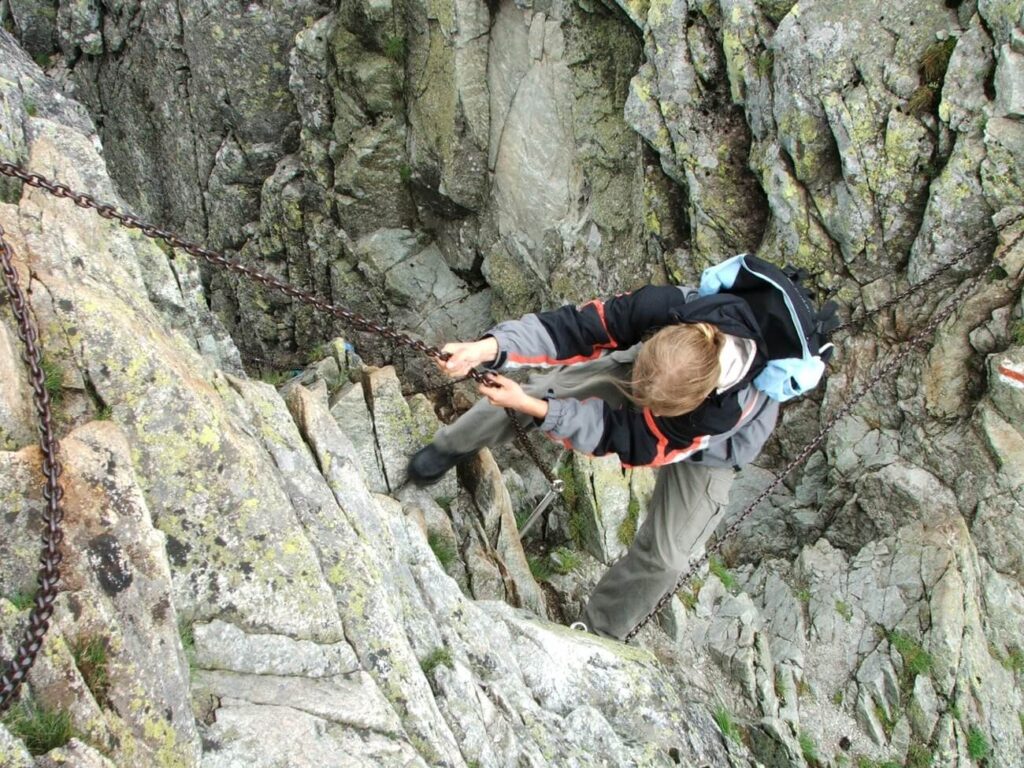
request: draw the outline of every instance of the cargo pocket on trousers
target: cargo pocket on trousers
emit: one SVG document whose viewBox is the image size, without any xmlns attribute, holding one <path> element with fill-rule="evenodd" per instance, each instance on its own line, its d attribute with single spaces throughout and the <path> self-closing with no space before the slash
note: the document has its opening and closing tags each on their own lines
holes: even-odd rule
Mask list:
<svg viewBox="0 0 1024 768">
<path fill-rule="evenodd" d="M 723 508 L 728 504 L 730 492 L 734 477 L 734 473 L 729 469 L 708 468 L 709 477 L 708 478 L 707 495 L 719 508 Z"/>
</svg>

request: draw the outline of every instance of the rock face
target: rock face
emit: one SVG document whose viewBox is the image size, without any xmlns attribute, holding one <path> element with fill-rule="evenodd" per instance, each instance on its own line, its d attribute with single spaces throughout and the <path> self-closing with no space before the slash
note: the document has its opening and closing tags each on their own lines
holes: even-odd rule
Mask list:
<svg viewBox="0 0 1024 768">
<path fill-rule="evenodd" d="M 16 251 L 58 390 L 69 489 L 65 588 L 46 650 L 28 683 L 36 702 L 67 711 L 79 738 L 37 760 L 38 765 L 334 765 L 338 754 L 364 765 L 1024 765 L 1024 546 L 1024 308 L 1019 297 L 1024 274 L 1024 128 L 1021 1 L 642 0 L 234 3 L 105 3 L 0 1 L 0 50 L 0 155 L 132 208 L 304 288 L 435 341 L 476 337 L 493 319 L 665 279 L 692 281 L 706 264 L 745 249 L 807 268 L 857 322 L 836 340 L 836 364 L 818 396 L 785 406 L 776 439 L 736 481 L 728 523 L 963 282 L 955 312 L 894 376 L 878 383 L 799 471 L 744 522 L 709 571 L 685 586 L 635 648 L 603 643 L 545 622 L 574 619 L 601 568 L 621 555 L 645 512 L 652 473 L 621 471 L 614 459 L 559 459 L 571 491 L 521 547 L 514 525 L 544 491 L 539 473 L 507 448 L 485 453 L 427 491 L 404 486 L 405 457 L 438 428 L 429 401 L 401 396 L 404 378 L 423 371 L 392 353 L 254 285 L 206 271 L 71 205 L 0 179 L 0 219 Z M 39 491 L 28 386 L 10 316 L 0 315 L 0 497 L 8 501 L 0 567 L 4 655 L 25 615 L 19 593 L 31 590 Z M 967 246 L 975 249 L 945 275 L 870 320 L 863 315 L 957 259 Z M 32 765 L 13 724 L 0 728 L 0 762 Z M 280 390 L 245 376 L 256 367 L 299 368 L 316 360 Z M 81 656 L 91 640 L 106 648 L 109 686 L 101 686 Z"/>
<path fill-rule="evenodd" d="M 543 622 L 544 601 L 516 537 L 511 501 L 496 464 L 484 453 L 470 469 L 448 515 L 427 496 L 402 501 L 370 491 L 364 459 L 332 414 L 330 401 L 355 376 L 374 428 L 377 468 L 395 493 L 411 438 L 422 442 L 438 424 L 426 420 L 421 399 L 404 400 L 393 370 L 361 368 L 342 342 L 281 396 L 272 386 L 232 373 L 233 347 L 202 344 L 218 327 L 209 314 L 186 314 L 188 284 L 174 280 L 167 254 L 144 239 L 42 192 L 27 190 L 0 206 L 0 221 L 15 251 L 18 272 L 30 291 L 43 346 L 62 374 L 57 414 L 65 466 L 64 585 L 46 644 L 22 694 L 42 708 L 67 712 L 77 738 L 38 757 L 38 765 L 116 766 L 345 765 L 590 765 L 609 758 L 620 764 L 720 763 L 727 754 L 707 708 L 689 703 L 653 653 L 604 642 Z M 5 126 L 23 164 L 114 196 L 87 119 L 69 105 L 70 120 L 48 105 L 61 101 L 48 91 L 45 110 L 26 111 L 23 90 L 46 83 L 3 32 L 3 105 L 19 120 Z M 38 449 L 20 442 L 34 427 L 13 398 L 4 412 L 11 449 L 0 452 L 0 495 L 9 511 L 2 546 L 2 653 L 6 656 L 27 613 L 20 595 L 31 592 L 41 498 Z M 441 519 L 474 529 L 482 566 L 458 552 L 466 590 L 444 570 L 442 551 L 428 533 Z M 0 730 L 4 764 L 30 764 L 15 719 Z M 523 607 L 481 600 L 487 572 L 499 578 L 494 596 Z M 5 382 L 21 375 L 13 353 L 0 360 Z M 3 319 L 5 339 L 14 336 L 10 319 Z"/>
</svg>

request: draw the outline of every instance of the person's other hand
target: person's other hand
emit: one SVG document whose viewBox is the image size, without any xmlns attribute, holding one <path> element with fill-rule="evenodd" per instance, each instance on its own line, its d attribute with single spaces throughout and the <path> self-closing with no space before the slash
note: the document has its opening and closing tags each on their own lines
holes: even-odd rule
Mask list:
<svg viewBox="0 0 1024 768">
<path fill-rule="evenodd" d="M 487 398 L 491 405 L 522 412 L 534 417 L 543 419 L 547 414 L 549 405 L 546 401 L 528 395 L 518 383 L 506 377 L 492 373 L 488 375 L 488 383 L 480 385 L 478 392 Z"/>
<path fill-rule="evenodd" d="M 487 337 L 475 342 L 458 342 L 445 344 L 441 351 L 451 354 L 447 361 L 439 361 L 439 365 L 446 374 L 453 378 L 465 377 L 476 365 L 492 362 L 498 355 L 498 346 L 496 338 Z"/>
</svg>

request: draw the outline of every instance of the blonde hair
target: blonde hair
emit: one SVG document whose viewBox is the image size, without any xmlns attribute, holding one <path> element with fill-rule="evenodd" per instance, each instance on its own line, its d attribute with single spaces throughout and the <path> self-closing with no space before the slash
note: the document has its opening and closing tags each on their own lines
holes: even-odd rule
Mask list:
<svg viewBox="0 0 1024 768">
<path fill-rule="evenodd" d="M 719 353 L 725 342 L 725 335 L 710 323 L 674 324 L 663 328 L 646 340 L 634 363 L 631 398 L 639 407 L 648 408 L 657 416 L 680 416 L 695 410 L 716 387 L 720 377 Z"/>
</svg>

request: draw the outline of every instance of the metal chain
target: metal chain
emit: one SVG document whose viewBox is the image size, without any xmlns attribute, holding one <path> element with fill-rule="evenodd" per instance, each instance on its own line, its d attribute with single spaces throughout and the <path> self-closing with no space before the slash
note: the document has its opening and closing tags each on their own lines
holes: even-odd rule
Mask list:
<svg viewBox="0 0 1024 768">
<path fill-rule="evenodd" d="M 900 368 L 916 346 L 928 340 L 942 322 L 952 315 L 961 297 L 973 282 L 965 282 L 956 288 L 945 306 L 935 314 L 926 326 L 906 342 L 904 348 L 857 390 L 853 397 L 831 417 L 805 447 L 785 467 L 744 509 L 713 546 L 709 548 L 681 574 L 673 588 L 667 592 L 651 611 L 627 634 L 625 640 L 629 642 L 656 615 L 670 602 L 672 598 L 696 572 L 706 564 L 711 556 L 719 552 L 727 540 L 736 533 L 750 515 L 783 481 L 791 472 L 818 449 L 835 425 L 849 414 L 858 403 L 881 381 Z M 1007 245 L 1005 252 L 1012 251 L 1024 237 L 1024 228 Z M 1004 222 L 1002 229 L 1024 219 L 1023 214 Z M 931 282 L 939 274 L 935 273 L 917 285 L 918 288 Z M 957 261 L 963 260 L 967 254 L 981 246 L 976 244 L 959 256 Z M 952 263 L 938 272 L 946 271 Z"/>
<path fill-rule="evenodd" d="M 64 494 L 59 479 L 63 469 L 58 457 L 59 447 L 55 438 L 51 408 L 38 340 L 39 336 L 33 320 L 13 262 L 13 253 L 7 241 L 4 229 L 0 225 L 0 264 L 8 297 L 18 326 L 18 334 L 24 346 L 22 357 L 28 367 L 35 408 L 39 418 L 40 447 L 43 455 L 42 470 L 46 480 L 43 492 L 46 504 L 43 516 L 42 550 L 37 580 L 39 586 L 20 645 L 0 676 L 0 713 L 8 708 L 40 650 L 52 616 L 60 578 L 59 569 L 62 558 L 59 549 L 62 538 L 61 524 L 64 514 L 59 502 Z"/>
<path fill-rule="evenodd" d="M 937 269 L 918 283 L 909 285 L 908 288 L 855 319 L 851 318 L 837 326 L 831 333 L 837 333 L 859 324 L 892 307 L 931 284 L 940 277 L 960 264 L 970 255 L 974 253 L 980 248 L 990 244 L 992 239 L 991 235 L 985 235 L 975 240 L 953 259 Z M 1019 222 L 1024 220 L 1024 212 L 1010 218 L 998 228 L 1005 229 Z"/>
<path fill-rule="evenodd" d="M 45 191 L 57 197 L 72 200 L 78 207 L 95 210 L 102 218 L 115 220 L 128 229 L 136 229 L 149 238 L 162 241 L 171 247 L 180 249 L 212 265 L 246 277 L 320 311 L 338 318 L 352 328 L 380 336 L 394 344 L 406 347 L 440 361 L 446 361 L 450 356 L 439 349 L 393 329 L 386 325 L 375 322 L 339 305 L 328 302 L 311 292 L 303 290 L 261 271 L 229 259 L 222 254 L 186 240 L 169 231 L 149 224 L 132 214 L 123 212 L 115 206 L 98 201 L 90 195 L 76 191 L 63 184 L 48 179 L 40 174 L 27 171 L 12 163 L 0 161 L 0 174 L 18 179 L 31 186 Z M 535 457 L 536 453 L 522 429 L 516 428 L 517 438 L 530 456 Z M 481 384 L 486 382 L 486 373 L 474 370 L 467 377 Z M 541 461 L 538 466 L 547 478 L 550 474 Z"/>
</svg>

